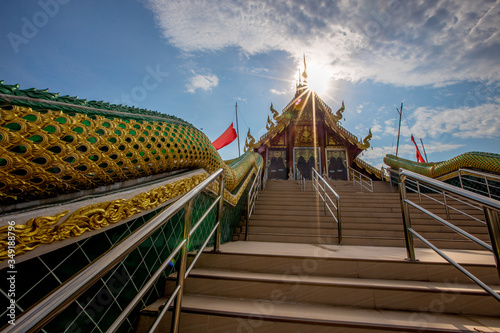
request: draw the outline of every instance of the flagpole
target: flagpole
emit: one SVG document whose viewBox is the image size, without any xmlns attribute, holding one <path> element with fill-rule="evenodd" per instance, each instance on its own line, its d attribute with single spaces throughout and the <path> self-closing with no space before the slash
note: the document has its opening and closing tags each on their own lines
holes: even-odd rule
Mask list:
<svg viewBox="0 0 500 333">
<path fill-rule="evenodd" d="M 421 143 L 424 154 L 425 155 L 426 163 L 428 163 L 428 160 L 425 149 L 422 139 L 420 138 Z"/>
<path fill-rule="evenodd" d="M 237 131 L 238 147 L 238 157 L 240 157 L 240 148 L 239 131 L 238 119 L 237 106 L 237 101 L 235 105 L 236 115 L 236 119 Z"/>
<path fill-rule="evenodd" d="M 396 153 L 396 157 L 398 156 L 398 152 L 399 144 L 400 134 L 401 120 L 403 107 L 403 103 L 401 103 L 401 108 L 402 109 L 398 110 L 399 116 L 399 122 L 398 131 L 397 144 Z"/>
</svg>

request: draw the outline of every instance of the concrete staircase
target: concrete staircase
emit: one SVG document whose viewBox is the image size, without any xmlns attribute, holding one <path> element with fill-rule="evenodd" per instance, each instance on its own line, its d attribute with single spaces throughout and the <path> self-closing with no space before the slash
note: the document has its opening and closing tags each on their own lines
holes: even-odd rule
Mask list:
<svg viewBox="0 0 500 333">
<path fill-rule="evenodd" d="M 349 182 L 336 182 L 332 184 L 341 196 L 344 245 L 336 245 L 336 227 L 331 219 L 324 216 L 322 206 L 311 191 L 301 192 L 295 182 L 269 181 L 265 191 L 260 193 L 255 213 L 250 221 L 250 241 L 239 241 L 222 244 L 220 253 L 204 253 L 186 281 L 181 320 L 181 332 L 421 332 L 500 332 L 500 303 L 468 279 L 431 250 L 424 248 L 416 248 L 418 262 L 406 261 L 398 194 L 388 184 L 376 183 L 374 193 L 362 193 Z M 412 223 L 449 255 L 491 287 L 500 293 L 500 282 L 491 253 L 473 249 L 463 250 L 453 249 L 463 243 L 421 216 L 415 216 Z M 138 332 L 145 332 L 167 298 L 162 298 L 142 311 Z M 464 221 L 458 221 L 475 232 L 476 236 L 485 236 L 479 228 Z M 157 332 L 169 332 L 170 318 L 165 318 Z M 166 288 L 168 296 L 172 289 L 175 276 L 171 276 Z M 244 237 L 243 225 L 239 236 Z"/>
<path fill-rule="evenodd" d="M 333 219 L 324 213 L 323 204 L 312 189 L 309 181 L 306 185 L 306 191 L 300 191 L 296 182 L 271 180 L 264 191 L 260 192 L 255 211 L 249 223 L 249 240 L 256 241 L 284 242 L 314 244 L 337 244 L 337 226 Z M 341 210 L 343 245 L 365 245 L 405 247 L 404 233 L 399 195 L 396 188 L 385 182 L 374 182 L 374 192 L 361 191 L 360 187 L 346 181 L 331 181 L 330 185 L 341 197 Z M 483 249 L 415 209 L 411 209 L 412 225 L 416 231 L 420 232 L 440 248 Z M 489 242 L 486 226 L 451 210 L 450 215 L 456 225 L 473 234 L 481 240 Z M 422 205 L 441 216 L 446 218 L 446 212 L 443 206 L 422 196 Z M 471 215 L 484 220 L 483 212 L 458 202 L 448 202 L 455 207 Z M 240 240 L 244 240 L 245 226 L 241 225 Z M 442 195 L 430 195 L 442 201 Z M 409 196 L 418 202 L 418 198 L 415 194 Z M 417 241 L 415 246 L 425 246 Z"/>
</svg>

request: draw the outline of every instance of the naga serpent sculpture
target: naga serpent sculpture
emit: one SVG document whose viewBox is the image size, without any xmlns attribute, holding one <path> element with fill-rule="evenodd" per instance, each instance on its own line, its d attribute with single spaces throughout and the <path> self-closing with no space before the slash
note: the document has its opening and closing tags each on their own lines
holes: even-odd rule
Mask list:
<svg viewBox="0 0 500 333">
<path fill-rule="evenodd" d="M 19 90 L 19 85 L 6 85 L 0 80 L 0 205 L 16 204 L 20 202 L 38 200 L 158 174 L 187 169 L 203 169 L 210 174 L 220 168 L 224 169 L 225 189 L 224 198 L 230 205 L 236 205 L 246 186 L 263 162 L 260 154 L 248 152 L 229 164 L 224 162 L 206 135 L 187 122 L 179 118 L 147 110 L 81 99 L 34 89 Z M 106 201 L 81 207 L 75 211 L 55 211 L 49 216 L 41 215 L 13 226 L 7 225 L 0 226 L 0 261 L 9 257 L 7 231 L 15 233 L 15 254 L 20 255 L 41 245 L 79 236 L 88 231 L 102 228 L 143 211 L 154 208 L 172 198 L 185 193 L 205 179 L 207 175 L 196 175 L 138 194 L 131 198 Z"/>
<path fill-rule="evenodd" d="M 461 168 L 471 168 L 494 173 L 500 173 L 500 154 L 481 152 L 467 152 L 445 161 L 433 163 L 421 163 L 408 160 L 389 154 L 384 157 L 384 163 L 392 168 L 397 169 L 401 168 L 409 170 L 431 178 L 436 178 L 455 171 Z"/>
<path fill-rule="evenodd" d="M 184 120 L 156 112 L 106 103 L 85 100 L 34 89 L 19 90 L 19 85 L 6 85 L 0 80 L 0 205 L 50 197 L 64 193 L 68 193 L 175 170 L 201 168 L 211 173 L 220 168 L 224 168 L 226 189 L 233 191 L 245 177 L 250 167 L 262 165 L 262 159 L 259 154 L 250 153 L 244 154 L 232 168 L 224 162 L 206 135 Z"/>
</svg>

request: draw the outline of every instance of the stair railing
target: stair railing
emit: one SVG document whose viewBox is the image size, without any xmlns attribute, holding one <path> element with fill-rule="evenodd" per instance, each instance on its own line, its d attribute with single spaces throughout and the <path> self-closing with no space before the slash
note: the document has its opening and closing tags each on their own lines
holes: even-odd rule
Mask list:
<svg viewBox="0 0 500 333">
<path fill-rule="evenodd" d="M 495 200 L 467 190 L 462 189 L 452 185 L 406 170 L 400 169 L 399 180 L 399 188 L 404 227 L 406 247 L 409 260 L 416 261 L 413 236 L 415 236 L 473 281 L 500 302 L 500 295 L 493 290 L 460 265 L 429 241 L 412 228 L 409 207 L 413 207 L 431 217 L 447 227 L 478 244 L 493 253 L 498 274 L 500 275 L 500 201 Z M 488 244 L 414 202 L 407 198 L 407 181 L 417 182 L 419 189 L 421 184 L 438 189 L 444 193 L 451 193 L 472 202 L 481 207 L 484 213 L 491 244 Z"/>
<path fill-rule="evenodd" d="M 363 188 L 367 189 L 368 191 L 373 192 L 373 184 L 372 179 L 368 177 L 354 169 L 350 167 L 348 167 L 348 169 L 352 175 L 352 179 L 354 186 L 357 182 L 361 187 L 361 191 L 363 191 Z"/>
<path fill-rule="evenodd" d="M 266 167 L 263 172 L 263 177 L 261 185 L 261 189 L 264 190 L 265 190 L 265 188 L 268 178 L 268 170 Z"/>
<path fill-rule="evenodd" d="M 180 253 L 180 264 L 177 276 L 176 286 L 171 296 L 165 303 L 157 318 L 148 331 L 153 332 L 174 301 L 171 332 L 179 332 L 180 313 L 185 279 L 208 243 L 214 237 L 214 251 L 219 251 L 221 238 L 221 226 L 223 205 L 224 181 L 224 174 L 223 169 L 219 169 L 193 189 L 178 200 L 163 210 L 145 224 L 109 250 L 73 277 L 61 285 L 46 297 L 16 318 L 16 325 L 8 325 L 1 333 L 12 333 L 37 332 L 109 272 L 144 241 L 162 227 L 175 214 L 184 208 L 184 227 L 183 238 L 174 250 L 151 277 L 106 332 L 116 332 L 127 317 L 139 303 L 141 299 L 153 285 L 172 261 L 176 255 Z M 193 234 L 216 205 L 218 206 L 217 219 L 215 224 L 192 263 L 187 268 L 188 245 Z M 191 228 L 191 223 L 194 199 L 212 184 L 218 179 L 218 196 L 208 209 Z"/>
<path fill-rule="evenodd" d="M 485 195 L 491 198 L 498 200 L 500 199 L 499 195 L 492 194 L 492 189 L 494 189 L 496 193 L 500 193 L 500 187 L 494 185 L 490 183 L 490 179 L 500 183 L 500 176 L 489 174 L 468 169 L 459 169 L 458 174 L 461 188 L 481 192 Z M 464 185 L 462 175 L 472 175 L 477 178 L 484 179 L 484 183 L 475 179 L 467 178 L 465 179 L 469 182 L 475 183 L 486 187 L 486 191 L 483 192 L 476 188 L 470 186 Z"/>
<path fill-rule="evenodd" d="M 337 224 L 338 230 L 338 242 L 340 246 L 342 243 L 341 212 L 340 205 L 340 197 L 314 168 L 312 168 L 312 186 L 313 188 L 324 203 L 324 212 L 327 216 L 327 211 L 330 213 L 334 220 Z M 335 212 L 331 209 L 330 205 L 334 208 Z M 332 200 L 332 196 L 335 197 L 335 201 Z"/>
<path fill-rule="evenodd" d="M 258 193 L 260 188 L 261 188 L 261 179 L 262 167 L 260 167 L 257 172 L 256 176 L 252 184 L 248 193 L 247 202 L 246 226 L 245 233 L 245 241 L 249 240 L 248 239 L 249 229 L 249 220 L 255 209 L 255 204 L 258 197 Z"/>
<path fill-rule="evenodd" d="M 296 169 L 297 179 L 298 181 L 299 179 L 299 184 L 302 191 L 305 191 L 305 179 L 298 168 Z"/>
</svg>

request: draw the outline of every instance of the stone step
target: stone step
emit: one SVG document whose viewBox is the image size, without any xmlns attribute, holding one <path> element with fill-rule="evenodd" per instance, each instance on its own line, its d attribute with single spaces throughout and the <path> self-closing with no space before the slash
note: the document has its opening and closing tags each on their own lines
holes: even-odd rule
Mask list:
<svg viewBox="0 0 500 333">
<path fill-rule="evenodd" d="M 285 234 L 281 233 L 275 234 L 270 233 L 254 234 L 249 233 L 248 237 L 248 241 L 263 242 L 302 243 L 303 244 L 338 244 L 338 238 L 336 234 L 332 232 L 331 234 L 311 235 Z M 342 236 L 343 245 L 377 246 L 394 247 L 400 247 L 405 246 L 405 241 L 403 237 L 373 236 Z M 479 245 L 469 240 L 453 239 L 441 239 L 429 239 L 436 247 L 443 249 L 452 249 L 479 250 L 484 249 Z M 415 247 L 426 248 L 427 246 L 419 240 L 414 238 Z M 238 240 L 245 240 L 245 234 L 240 232 Z"/>
<path fill-rule="evenodd" d="M 196 268 L 211 268 L 223 270 L 246 271 L 287 275 L 310 275 L 332 277 L 344 277 L 368 279 L 383 279 L 444 282 L 471 283 L 468 278 L 430 249 L 416 249 L 417 262 L 406 261 L 407 254 L 404 247 L 380 247 L 362 246 L 295 244 L 248 242 L 237 241 L 221 245 L 221 253 L 204 252 L 196 263 Z M 500 285 L 500 281 L 491 253 L 484 251 L 443 250 L 445 253 L 487 284 Z"/>
<path fill-rule="evenodd" d="M 272 234 L 303 235 L 315 236 L 330 235 L 337 235 L 337 225 L 332 225 L 326 228 L 311 227 L 267 226 L 259 226 L 249 225 L 249 234 Z M 396 230 L 378 229 L 367 229 L 357 228 L 351 224 L 342 224 L 342 236 L 363 237 L 379 237 L 404 238 L 404 231 L 401 227 Z M 465 238 L 461 235 L 447 228 L 442 230 L 421 230 L 417 228 L 416 231 L 431 241 L 435 239 L 443 239 L 464 240 Z M 474 235 L 478 238 L 486 242 L 489 242 L 489 235 L 485 229 L 483 233 L 475 233 Z M 243 228 L 241 232 L 245 232 L 245 228 Z"/>
<path fill-rule="evenodd" d="M 183 299 L 183 312 L 181 316 L 180 332 L 209 332 L 213 333 L 232 332 L 289 332 L 293 333 L 306 332 L 329 332 L 333 333 L 351 331 L 366 333 L 377 333 L 390 331 L 409 332 L 420 332 L 424 331 L 435 332 L 500 332 L 500 322 L 497 318 L 484 316 L 472 316 L 468 317 L 437 313 L 410 313 L 403 311 L 380 310 L 349 308 L 315 304 L 285 303 L 277 301 L 253 300 L 239 299 L 193 295 L 185 295 Z M 150 306 L 143 311 L 137 332 L 146 332 L 159 310 L 160 305 L 164 303 L 166 299 L 161 299 Z M 158 332 L 170 332 L 170 315 L 158 327 Z"/>
<path fill-rule="evenodd" d="M 252 215 L 252 216 L 281 216 L 281 219 L 285 219 L 289 217 L 298 217 L 321 218 L 325 216 L 324 209 L 314 210 L 295 208 L 290 208 L 284 209 L 274 209 L 270 208 L 262 209 L 256 209 Z M 395 209 L 389 211 L 378 209 L 369 210 L 371 209 L 362 210 L 350 209 L 345 209 L 341 206 L 341 218 L 347 217 L 360 218 L 366 217 L 375 218 L 379 218 L 398 219 L 402 221 L 402 212 Z M 461 215 L 451 215 L 449 220 L 457 225 L 480 225 L 482 223 Z M 434 221 L 431 223 L 439 223 L 429 216 L 421 212 L 417 213 L 411 214 L 412 221 L 415 220 Z M 448 220 L 444 214 L 435 214 L 439 216 L 439 215 L 446 220 Z"/>
<path fill-rule="evenodd" d="M 485 291 L 475 284 L 398 280 L 317 276 L 313 274 L 290 275 L 206 268 L 194 268 L 185 283 L 185 294 L 213 296 L 241 299 L 253 299 L 297 303 L 308 303 L 385 310 L 418 311 L 429 307 L 436 299 L 447 300 L 440 302 L 439 309 L 440 313 L 475 315 L 500 316 L 500 304 Z M 172 293 L 175 284 L 167 283 L 167 292 Z M 500 292 L 500 286 L 490 286 L 495 289 Z M 175 282 L 175 275 L 169 278 Z"/>
<path fill-rule="evenodd" d="M 258 215 L 256 214 L 251 216 L 249 223 L 250 226 L 291 226 L 289 227 L 314 226 L 327 227 L 337 224 L 331 216 L 306 216 L 294 215 L 290 216 L 284 215 Z M 390 217 L 385 216 L 373 217 L 346 216 L 342 214 L 342 228 L 356 228 L 374 230 L 387 230 L 387 227 L 393 230 L 399 229 L 403 231 L 403 223 L 401 217 L 394 216 Z M 418 230 L 440 230 L 447 231 L 452 230 L 437 221 L 426 218 L 412 218 L 412 226 Z M 474 233 L 487 233 L 487 227 L 481 224 L 470 221 L 457 220 L 452 224 L 466 231 Z"/>
<path fill-rule="evenodd" d="M 322 217 L 318 219 L 311 220 L 300 218 L 294 219 L 291 217 L 285 217 L 282 219 L 278 219 L 273 216 L 267 216 L 260 215 L 256 216 L 252 216 L 249 226 L 287 227 L 296 228 L 298 227 L 336 229 L 336 222 L 330 217 Z M 396 218 L 392 219 L 384 218 L 358 217 L 344 217 L 342 219 L 342 226 L 343 230 L 350 229 L 373 230 L 403 230 L 403 224 L 401 218 Z M 412 221 L 412 226 L 418 231 L 443 232 L 448 232 L 452 230 L 447 227 L 434 221 L 416 219 Z M 462 229 L 470 233 L 487 234 L 487 226 L 481 225 L 460 223 L 456 224 Z"/>
</svg>

